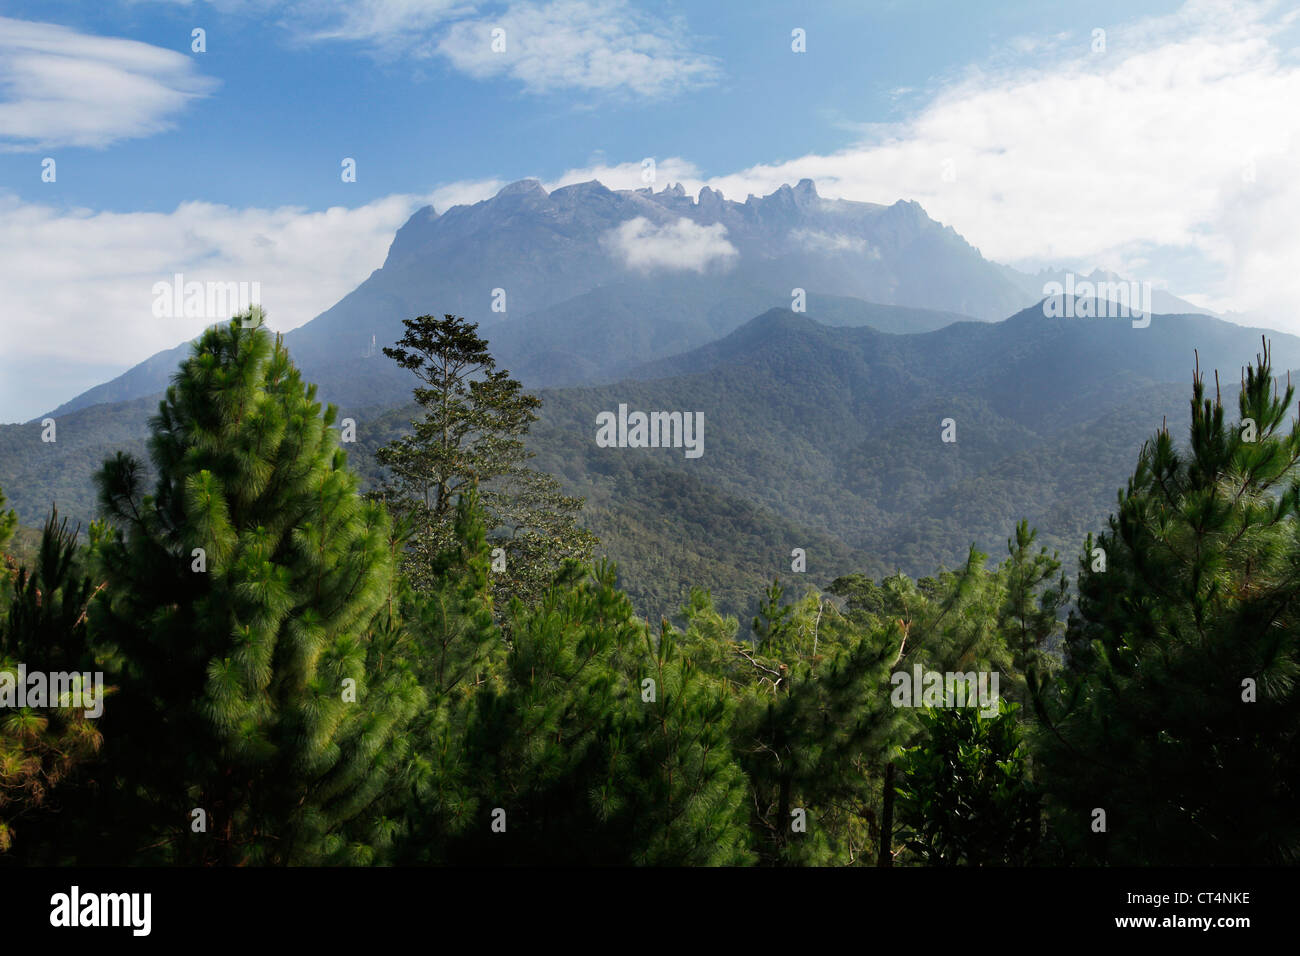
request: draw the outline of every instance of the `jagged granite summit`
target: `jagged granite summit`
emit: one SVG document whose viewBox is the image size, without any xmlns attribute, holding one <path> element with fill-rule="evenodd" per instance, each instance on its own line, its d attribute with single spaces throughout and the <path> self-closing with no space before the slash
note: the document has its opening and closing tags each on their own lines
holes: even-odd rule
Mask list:
<svg viewBox="0 0 1300 956">
<path fill-rule="evenodd" d="M 889 205 L 823 198 L 810 178 L 739 203 L 706 186 L 692 199 L 681 185 L 613 191 L 595 180 L 548 191 L 535 179 L 508 184 L 490 199 L 437 212 L 431 205 L 420 209 L 397 231 L 383 265 L 334 306 L 285 337 L 294 359 L 326 397 L 346 406 L 398 402 L 410 391 L 409 379 L 372 346 L 390 344 L 402 336 L 402 319 L 425 313 L 456 313 L 479 323 L 500 362 L 531 387 L 592 383 L 616 379 L 638 365 L 714 341 L 768 308 L 790 308 L 801 289 L 807 314 L 832 325 L 867 325 L 889 332 L 928 331 L 964 318 L 999 320 L 1041 298 L 1042 280 L 988 261 L 952 229 L 931 219 L 917 202 L 901 200 Z M 127 400 L 159 392 L 182 356 L 182 349 L 163 353 L 55 410 L 58 414 L 101 402 Z"/>
</svg>

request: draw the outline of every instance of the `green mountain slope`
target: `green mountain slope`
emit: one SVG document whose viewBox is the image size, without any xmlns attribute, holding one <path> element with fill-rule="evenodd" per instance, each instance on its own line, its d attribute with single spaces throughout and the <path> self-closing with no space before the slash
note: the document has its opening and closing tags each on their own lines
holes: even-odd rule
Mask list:
<svg viewBox="0 0 1300 956">
<path fill-rule="evenodd" d="M 867 327 L 833 327 L 784 310 L 772 310 L 700 349 L 636 367 L 631 378 L 606 386 L 545 389 L 541 420 L 529 438 L 537 466 L 558 475 L 566 491 L 588 498 L 583 522 L 603 539 L 603 553 L 619 562 L 623 584 L 648 616 L 674 612 L 692 584 L 707 584 L 724 608 L 741 614 L 772 577 L 792 580 L 791 551 L 805 549 L 808 571 L 799 580 L 823 585 L 845 571 L 932 573 L 939 564 L 956 565 L 972 542 L 995 553 L 1021 517 L 1039 527 L 1043 542 L 1073 559 L 1085 532 L 1100 527 L 1141 443 L 1164 421 L 1179 436 L 1187 423 L 1186 384 L 1197 348 L 1204 368 L 1219 368 L 1227 400 L 1240 368 L 1258 349 L 1258 332 L 1203 316 L 1155 316 L 1148 329 L 1115 319 L 1046 319 L 1040 307 L 998 323 L 960 322 L 920 334 L 893 335 Z M 64 513 L 84 523 L 94 512 L 93 473 L 119 447 L 144 457 L 144 424 L 156 400 L 93 406 L 58 418 L 57 442 L 42 443 L 40 425 L 0 426 L 0 482 L 26 525 L 37 525 L 55 499 Z M 596 416 L 622 404 L 633 410 L 698 412 L 704 415 L 704 454 L 688 459 L 681 448 L 602 448 L 595 445 Z M 406 427 L 408 409 L 354 406 L 341 412 L 359 423 L 351 458 L 371 481 L 377 478 L 373 450 Z M 1300 367 L 1300 339 L 1271 332 L 1276 367 Z M 956 443 L 942 441 L 943 420 L 955 422 Z"/>
</svg>

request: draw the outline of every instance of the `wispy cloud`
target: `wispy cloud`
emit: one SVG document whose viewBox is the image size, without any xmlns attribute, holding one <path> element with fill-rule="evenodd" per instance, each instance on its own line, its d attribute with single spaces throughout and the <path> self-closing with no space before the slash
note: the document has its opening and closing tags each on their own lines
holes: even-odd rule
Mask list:
<svg viewBox="0 0 1300 956">
<path fill-rule="evenodd" d="M 627 91 L 646 97 L 669 96 L 716 81 L 721 74 L 717 59 L 690 50 L 690 38 L 681 24 L 645 15 L 622 0 L 554 0 L 550 2 L 515 2 L 498 15 L 455 22 L 436 48 L 455 68 L 477 78 L 510 77 L 534 94 L 566 89 L 593 92 Z"/>
<path fill-rule="evenodd" d="M 847 253 L 859 255 L 868 255 L 872 258 L 879 258 L 879 251 L 871 248 L 865 239 L 849 235 L 839 234 L 807 229 L 796 229 L 789 233 L 790 240 L 798 247 L 811 252 L 824 254 Z"/>
<path fill-rule="evenodd" d="M 666 157 L 655 161 L 653 181 L 646 180 L 644 160 L 612 164 L 597 163 L 567 170 L 553 179 L 547 179 L 539 175 L 534 175 L 548 192 L 569 185 L 596 180 L 611 190 L 642 189 L 649 187 L 659 191 L 669 184 L 682 183 L 696 191 L 702 182 L 698 168 L 692 163 L 679 157 Z M 428 199 L 440 214 L 454 205 L 468 205 L 491 198 L 509 182 L 505 179 L 488 177 L 481 179 L 456 181 L 443 184 L 434 189 Z"/>
<path fill-rule="evenodd" d="M 619 225 L 604 237 L 605 244 L 629 268 L 643 272 L 659 270 L 704 272 L 715 264 L 727 265 L 738 256 L 738 250 L 726 239 L 727 229 L 719 222 L 705 227 L 685 218 L 658 226 L 643 217 L 637 217 Z"/>
<path fill-rule="evenodd" d="M 565 91 L 630 94 L 646 98 L 666 97 L 713 83 L 722 75 L 718 58 L 693 50 L 693 39 L 682 20 L 644 13 L 627 0 L 516 0 L 504 3 L 483 3 L 472 0 L 359 0 L 346 4 L 302 0 L 280 9 L 279 18 L 299 42 L 350 42 L 359 44 L 383 60 L 440 58 L 456 70 L 477 79 L 512 79 L 530 94 L 545 94 Z"/>
<path fill-rule="evenodd" d="M 568 170 L 552 181 L 543 181 L 548 191 L 564 185 L 597 180 L 610 189 L 642 189 L 650 185 L 657 190 L 671 183 L 699 183 L 700 172 L 694 164 L 680 157 L 647 158 L 641 160 L 614 164 L 596 164 Z M 653 160 L 653 179 L 648 181 L 645 159 Z"/>
<path fill-rule="evenodd" d="M 731 198 L 767 193 L 781 184 L 812 177 L 822 196 L 881 202 L 916 198 L 934 218 L 951 225 L 990 258 L 1031 267 L 1053 264 L 1108 268 L 1228 306 L 1265 311 L 1278 326 L 1296 329 L 1292 303 L 1300 299 L 1300 272 L 1283 264 L 1300 260 L 1300 176 L 1295 175 L 1300 156 L 1300 68 L 1277 41 L 1300 12 L 1278 14 L 1276 5 L 1229 0 L 1192 0 L 1174 15 L 1108 27 L 1105 53 L 1093 53 L 1091 35 L 1083 30 L 1072 44 L 1050 36 L 1042 58 L 973 70 L 945 87 L 905 122 L 874 128 L 855 145 L 831 154 L 809 154 L 780 164 L 758 165 L 707 181 Z"/>
<path fill-rule="evenodd" d="M 30 204 L 0 195 L 0 288 L 5 289 L 5 320 L 0 323 L 0 355 L 46 365 L 57 358 L 128 365 L 194 336 L 214 319 L 155 318 L 152 312 L 153 286 L 179 272 L 199 282 L 258 282 L 271 325 L 282 330 L 302 324 L 349 292 L 381 264 L 397 228 L 431 196 L 391 196 L 354 209 L 336 208 L 313 212 L 299 208 L 239 209 L 203 202 L 186 202 L 169 213 L 120 213 L 60 210 L 41 204 Z M 65 381 L 63 398 L 102 380 L 102 376 L 83 382 Z M 42 410 L 5 408 L 0 413 L 5 420 Z"/>
<path fill-rule="evenodd" d="M 195 99 L 215 89 L 216 81 L 200 74 L 187 56 L 137 41 L 89 35 L 62 26 L 0 17 L 0 148 L 7 151 L 45 149 L 68 146 L 103 147 L 125 139 L 148 136 L 170 128 L 176 115 Z"/>
<path fill-rule="evenodd" d="M 282 18 L 299 39 L 311 41 L 340 40 L 364 43 L 394 54 L 404 53 L 427 47 L 430 32 L 443 26 L 453 19 L 473 15 L 477 5 L 471 0 L 356 0 L 347 4 L 320 0 L 304 0 L 286 5 Z"/>
</svg>

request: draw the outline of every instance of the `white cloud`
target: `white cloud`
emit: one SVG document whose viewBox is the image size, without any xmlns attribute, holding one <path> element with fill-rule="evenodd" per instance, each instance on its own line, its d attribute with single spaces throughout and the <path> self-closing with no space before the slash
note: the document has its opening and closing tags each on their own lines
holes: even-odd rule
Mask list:
<svg viewBox="0 0 1300 956">
<path fill-rule="evenodd" d="M 789 238 L 799 247 L 812 252 L 823 253 L 836 253 L 845 252 L 857 254 L 870 254 L 872 258 L 879 258 L 879 251 L 872 249 L 864 238 L 807 229 L 796 229 L 789 232 Z"/>
<path fill-rule="evenodd" d="M 698 169 L 691 163 L 678 157 L 668 157 L 656 162 L 656 179 L 652 185 L 645 182 L 642 175 L 643 167 L 640 161 L 610 165 L 596 164 L 567 170 L 553 179 L 546 179 L 539 175 L 534 176 L 548 193 L 564 186 L 596 180 L 611 190 L 642 189 L 649 185 L 659 191 L 668 183 L 682 183 L 688 192 L 695 192 L 703 182 Z M 469 205 L 494 197 L 509 181 L 498 178 L 485 178 L 477 180 L 462 180 L 441 185 L 432 192 L 430 200 L 440 214 L 455 205 Z"/>
<path fill-rule="evenodd" d="M 437 187 L 429 197 L 431 203 L 439 214 L 456 205 L 470 205 L 493 197 L 508 183 L 503 179 L 489 179 L 456 181 Z"/>
<path fill-rule="evenodd" d="M 497 17 L 482 17 L 453 24 L 436 48 L 456 68 L 476 78 L 507 76 L 519 81 L 529 92 L 544 93 L 562 89 L 596 92 L 627 91 L 647 97 L 669 95 L 714 82 L 721 74 L 715 58 L 690 51 L 687 35 L 680 25 L 640 13 L 624 0 L 551 0 L 547 2 L 516 2 Z"/>
<path fill-rule="evenodd" d="M 713 263 L 728 264 L 739 254 L 726 238 L 727 228 L 720 223 L 703 226 L 685 218 L 658 227 L 643 217 L 636 217 L 611 230 L 602 240 L 629 268 L 645 272 L 658 269 L 704 273 Z"/>
<path fill-rule="evenodd" d="M 652 188 L 659 191 L 667 184 L 682 183 L 689 192 L 696 192 L 701 181 L 699 169 L 692 163 L 677 156 L 654 160 L 654 182 L 648 183 L 645 179 L 643 161 L 629 162 L 612 165 L 601 164 L 568 170 L 554 180 L 543 183 L 548 191 L 566 185 L 597 180 L 611 190 Z"/>
<path fill-rule="evenodd" d="M 1094 56 L 1086 30 L 1072 46 L 1050 37 L 1050 57 L 973 71 L 950 85 L 905 123 L 874 127 L 872 136 L 840 152 L 757 166 L 707 181 L 731 198 L 765 194 L 784 183 L 813 178 L 821 196 L 889 203 L 900 197 L 918 200 L 932 217 L 953 227 L 990 258 L 1021 265 L 1099 266 L 1245 310 L 1261 309 L 1300 332 L 1290 313 L 1300 296 L 1300 271 L 1285 264 L 1300 262 L 1300 178 L 1296 173 L 1300 136 L 1300 67 L 1278 47 L 1277 37 L 1296 15 L 1272 16 L 1273 5 L 1227 0 L 1192 0 L 1174 15 L 1108 28 L 1107 53 Z"/>
<path fill-rule="evenodd" d="M 148 136 L 171 127 L 173 117 L 195 99 L 215 89 L 215 81 L 199 74 L 188 56 L 133 40 L 87 35 L 63 26 L 0 17 L 0 149 L 8 151 L 53 148 L 67 146 L 102 147 L 124 139 Z"/>
<path fill-rule="evenodd" d="M 4 288 L 5 320 L 0 323 L 0 354 L 10 361 L 31 358 L 33 367 L 47 367 L 56 358 L 128 366 L 196 335 L 212 320 L 154 318 L 152 286 L 180 271 L 188 281 L 259 282 L 270 326 L 283 331 L 301 325 L 336 302 L 381 265 L 397 228 L 430 197 L 391 196 L 354 209 L 336 208 L 313 212 L 297 208 L 239 209 L 203 202 L 187 202 L 168 213 L 120 213 L 58 210 L 0 195 L 0 288 Z M 103 380 L 102 376 L 85 381 L 66 380 L 62 400 Z M 0 408 L 3 421 L 38 413 L 46 408 Z"/>
<path fill-rule="evenodd" d="M 491 4 L 478 0 L 351 0 L 347 4 L 326 0 L 209 0 L 210 4 L 227 13 L 261 15 L 277 10 L 277 21 L 298 43 L 356 42 L 381 60 L 442 58 L 456 70 L 479 79 L 504 77 L 516 81 L 529 93 L 542 94 L 565 90 L 597 94 L 620 93 L 650 98 L 665 97 L 712 84 L 723 76 L 719 58 L 693 50 L 693 39 L 681 17 L 641 11 L 628 0 L 512 0 Z M 495 30 L 504 30 L 504 50 L 494 46 Z M 195 6 L 194 0 L 151 0 Z"/>
<path fill-rule="evenodd" d="M 590 93 L 628 93 L 645 97 L 669 96 L 715 82 L 721 75 L 718 58 L 693 51 L 690 35 L 679 18 L 643 13 L 626 0 L 519 0 L 497 5 L 468 0 L 356 0 L 345 5 L 317 0 L 302 0 L 286 5 L 280 20 L 299 42 L 345 41 L 359 43 L 384 60 L 442 58 L 455 69 L 477 79 L 504 77 L 518 82 L 528 92 L 542 94 L 568 89 Z"/>
<path fill-rule="evenodd" d="M 306 39 L 338 39 L 377 43 L 387 45 L 410 40 L 414 34 L 430 30 L 444 23 L 448 18 L 472 13 L 474 5 L 466 0 L 357 0 L 344 4 L 306 0 L 292 5 L 290 15 Z M 315 27 L 309 25 L 314 21 L 322 24 Z"/>
</svg>

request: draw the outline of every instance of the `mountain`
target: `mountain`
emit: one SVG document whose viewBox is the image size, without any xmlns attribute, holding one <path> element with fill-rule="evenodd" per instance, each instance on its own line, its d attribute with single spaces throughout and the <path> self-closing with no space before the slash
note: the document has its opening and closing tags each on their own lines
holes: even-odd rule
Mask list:
<svg viewBox="0 0 1300 956">
<path fill-rule="evenodd" d="M 774 340 L 792 350 L 781 355 L 783 373 L 796 377 L 798 359 L 819 348 L 831 353 L 850 349 L 860 365 L 852 374 L 880 383 L 883 377 L 902 376 L 901 368 L 930 382 L 943 382 L 942 394 L 996 397 L 999 409 L 1019 408 L 1035 422 L 1054 414 L 1081 415 L 1111 402 L 1124 383 L 1149 384 L 1187 380 L 1199 349 L 1202 366 L 1234 370 L 1251 362 L 1265 338 L 1270 342 L 1275 368 L 1291 368 L 1300 363 L 1300 337 L 1267 329 L 1240 326 L 1201 314 L 1153 315 L 1147 328 L 1134 327 L 1130 318 L 1098 317 L 1099 304 L 1066 306 L 1059 297 L 1044 300 L 997 323 L 963 321 L 921 334 L 890 334 L 868 327 L 839 330 L 787 309 L 772 309 L 716 342 L 677 356 L 640 364 L 632 370 L 637 379 L 658 378 L 708 372 L 722 366 L 751 366 L 775 362 Z M 1052 317 L 1064 313 L 1086 313 L 1088 317 Z"/>
<path fill-rule="evenodd" d="M 529 437 L 538 466 L 557 475 L 566 490 L 588 498 L 582 521 L 604 539 L 604 553 L 619 562 L 624 585 L 645 614 L 667 614 L 680 605 L 690 584 L 708 585 L 723 607 L 740 614 L 773 576 L 791 580 L 791 550 L 806 549 L 808 582 L 823 584 L 846 571 L 931 573 L 941 564 L 956 565 L 972 542 L 995 555 L 1021 517 L 1038 526 L 1044 543 L 1072 562 L 1087 531 L 1101 528 L 1144 440 L 1166 421 L 1177 438 L 1185 433 L 1194 348 L 1211 381 L 1217 367 L 1225 402 L 1232 403 L 1239 370 L 1271 339 L 1274 368 L 1300 367 L 1300 338 L 1237 326 L 1203 315 L 1154 315 L 1149 326 L 1135 329 L 1127 318 L 1048 318 L 1063 309 L 1046 301 L 997 323 L 958 321 L 924 333 L 892 334 L 866 326 L 833 326 L 783 308 L 768 310 L 716 341 L 677 356 L 639 364 L 628 378 L 612 384 L 543 390 L 542 418 Z M 141 454 L 151 399 L 124 404 L 94 406 L 59 418 L 57 444 L 41 444 L 39 425 L 0 427 L 0 481 L 26 523 L 36 523 L 56 496 L 62 512 L 84 520 L 94 507 L 90 475 L 119 446 Z M 598 448 L 595 417 L 623 405 L 632 410 L 702 412 L 705 453 L 689 459 L 680 448 Z M 349 409 L 361 436 L 349 459 L 369 479 L 375 479 L 374 449 L 407 427 L 411 409 L 374 407 Z M 954 419 L 957 442 L 942 442 L 941 424 Z"/>
<path fill-rule="evenodd" d="M 157 353 L 116 378 L 87 390 L 43 416 L 58 418 L 95 405 L 130 401 L 138 398 L 152 396 L 163 391 L 180 364 L 190 352 L 191 342 L 184 342 L 177 346 Z"/>
<path fill-rule="evenodd" d="M 1128 319 L 1049 319 L 1042 304 L 999 323 L 964 322 L 919 335 L 890 335 L 868 328 L 830 328 L 785 310 L 771 310 L 721 340 L 685 355 L 644 365 L 633 379 L 609 386 L 550 391 L 537 438 L 542 464 L 569 476 L 574 493 L 592 493 L 641 458 L 692 475 L 714 489 L 760 504 L 797 525 L 833 536 L 847 546 L 913 574 L 931 573 L 938 563 L 956 564 L 971 542 L 996 550 L 1021 517 L 1038 526 L 1046 543 L 1073 557 L 1087 531 L 1100 527 L 1145 440 L 1166 420 L 1177 436 L 1187 420 L 1190 377 L 1198 348 L 1202 370 L 1219 369 L 1225 400 L 1230 401 L 1241 369 L 1260 349 L 1260 333 L 1201 315 L 1154 316 L 1148 328 L 1133 328 Z M 702 411 L 706 423 L 703 455 L 691 460 L 675 449 L 597 448 L 594 438 L 597 414 L 618 409 Z M 1271 341 L 1275 369 L 1300 365 L 1300 338 L 1265 332 Z M 956 443 L 941 441 L 944 419 L 955 420 Z"/>
<path fill-rule="evenodd" d="M 774 575 L 788 575 L 791 549 L 807 549 L 809 578 L 824 581 L 847 570 L 932 572 L 939 562 L 956 563 L 972 540 L 993 549 L 1024 516 L 1040 526 L 1046 542 L 1068 554 L 1108 510 L 1140 444 L 1162 420 L 1181 428 L 1195 347 L 1205 368 L 1238 369 L 1258 351 L 1261 332 L 1222 321 L 1162 292 L 1152 293 L 1152 324 L 1137 329 L 1126 319 L 1054 318 L 1077 300 L 1040 295 L 1054 281 L 1067 288 L 1076 278 L 1048 270 L 1033 276 L 993 263 L 911 201 L 884 205 L 823 199 L 808 179 L 742 203 L 705 188 L 693 199 L 680 188 L 611 191 L 595 181 L 547 191 L 536 181 L 513 183 L 489 200 L 443 212 L 422 208 L 397 232 L 382 267 L 330 309 L 285 338 L 303 374 L 360 426 L 352 461 L 373 479 L 375 447 L 405 427 L 412 379 L 376 349 L 400 339 L 403 317 L 449 311 L 479 322 L 500 364 L 544 396 L 543 418 L 530 438 L 540 464 L 589 501 L 584 519 L 622 566 L 627 588 L 647 612 L 671 611 L 688 581 L 709 583 L 725 606 L 739 609 Z M 0 426 L 0 483 L 28 525 L 39 522 L 52 503 L 83 524 L 95 511 L 91 475 L 118 448 L 143 456 L 149 414 L 189 346 L 168 350 L 56 409 L 57 442 L 42 442 L 40 425 Z M 696 460 L 669 449 L 601 448 L 594 442 L 595 415 L 620 407 L 704 413 L 707 452 Z M 1300 367 L 1300 339 L 1269 332 L 1277 368 Z M 1098 290 L 1120 277 L 1096 271 L 1078 279 Z M 939 440 L 945 418 L 956 422 L 957 443 Z"/>
<path fill-rule="evenodd" d="M 1042 270 L 1032 275 L 1004 265 L 1003 274 L 1027 295 L 1033 298 L 1040 298 L 1050 295 L 1049 288 L 1054 285 L 1059 288 L 1056 294 L 1071 292 L 1077 296 L 1093 296 L 1108 298 L 1107 292 L 1117 292 L 1113 286 L 1130 284 L 1130 280 L 1112 271 L 1096 269 L 1087 274 L 1076 274 L 1061 270 Z M 1264 324 L 1261 315 L 1221 315 L 1178 297 L 1163 289 L 1150 289 L 1150 312 L 1162 314 L 1199 314 L 1228 319 L 1239 324 Z M 1081 289 L 1075 293 L 1072 288 L 1082 283 L 1089 283 L 1094 291 L 1086 292 Z"/>
<path fill-rule="evenodd" d="M 776 303 L 790 305 L 789 295 L 740 281 L 737 277 L 693 276 L 637 279 L 602 287 L 584 295 L 530 315 L 526 320 L 500 323 L 487 329 L 495 354 L 518 378 L 534 387 L 591 384 L 624 378 L 648 360 L 672 356 L 707 344 Z M 959 313 L 880 304 L 849 297 L 812 293 L 805 295 L 805 313 L 831 326 L 865 326 L 892 333 L 931 331 L 970 318 Z"/>
<path fill-rule="evenodd" d="M 948 227 L 932 220 L 915 201 L 883 205 L 821 198 L 810 180 L 736 203 L 705 187 L 694 200 L 679 187 L 614 191 L 594 181 L 547 191 L 534 180 L 509 184 L 491 199 L 443 212 L 423 207 L 398 230 L 382 267 L 336 304 L 285 338 L 305 374 L 339 405 L 391 404 L 405 400 L 405 383 L 369 344 L 389 345 L 402 336 L 401 319 L 427 313 L 455 313 L 481 323 L 503 364 L 532 387 L 617 380 L 632 362 L 664 357 L 705 344 L 771 307 L 795 305 L 796 290 L 803 290 L 806 310 L 836 324 L 871 324 L 888 331 L 926 331 L 965 317 L 996 321 L 1037 299 Z M 174 349 L 160 354 L 55 409 L 55 417 L 105 401 L 121 401 L 159 393 L 179 357 Z"/>
</svg>

